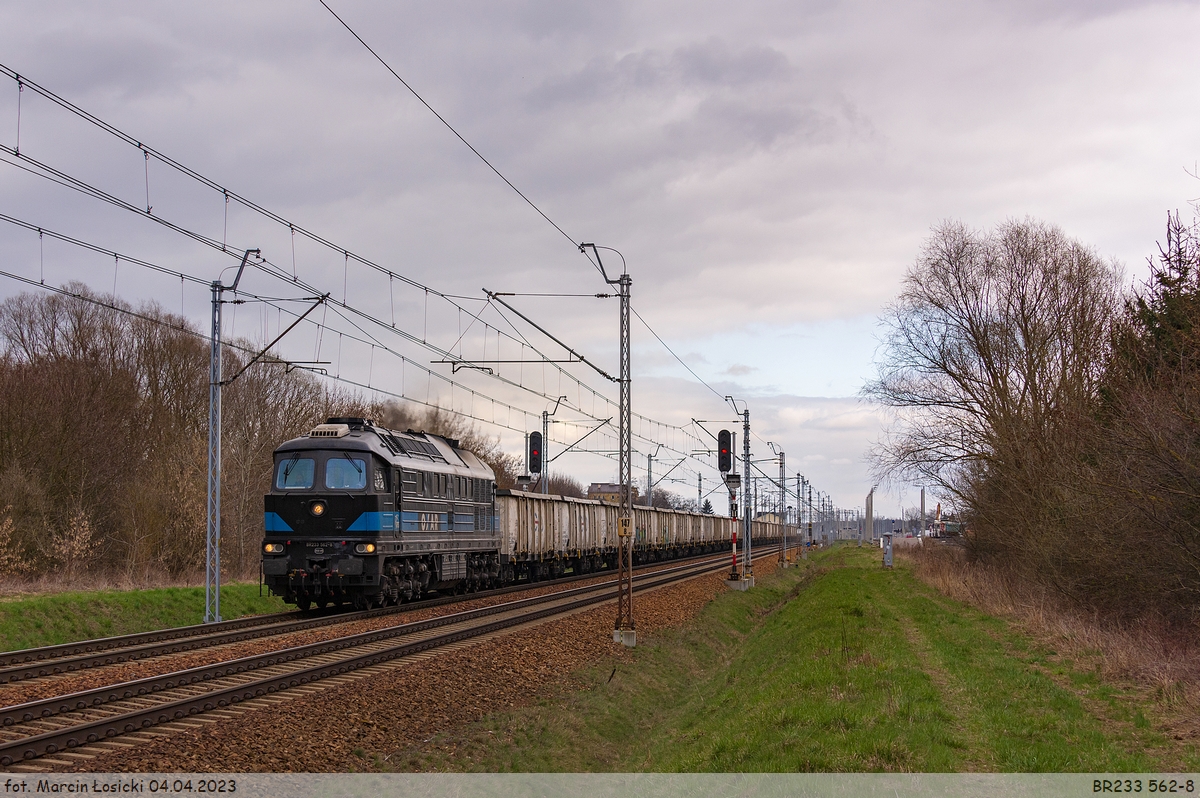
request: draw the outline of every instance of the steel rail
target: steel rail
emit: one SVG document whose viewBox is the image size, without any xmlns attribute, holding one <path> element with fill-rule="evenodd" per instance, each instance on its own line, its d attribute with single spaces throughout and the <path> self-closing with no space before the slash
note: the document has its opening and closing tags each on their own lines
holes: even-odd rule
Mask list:
<svg viewBox="0 0 1200 798">
<path fill-rule="evenodd" d="M 164 674 L 0 708 L 0 726 L 6 727 L 64 713 L 98 707 L 107 703 L 141 697 L 162 691 L 319 655 L 450 625 L 588 593 L 611 589 L 612 581 L 600 583 L 451 614 L 342 637 Z M 706 562 L 681 565 L 643 576 L 649 578 L 691 569 L 708 568 Z"/>
<path fill-rule="evenodd" d="M 389 607 L 353 612 L 326 611 L 317 617 L 302 611 L 293 611 L 183 627 L 0 653 L 0 684 L 62 674 L 157 656 L 201 649 L 220 645 L 423 609 L 475 599 L 490 597 L 542 587 L 600 577 L 610 573 L 606 570 L 534 582 L 527 582 L 475 593 L 448 595 Z M 686 562 L 712 555 L 696 555 L 678 559 L 674 562 Z M 660 566 L 662 562 L 642 564 L 639 570 Z"/>
<path fill-rule="evenodd" d="M 612 585 L 594 585 L 511 603 L 496 612 L 512 611 L 515 603 L 547 603 L 568 598 L 570 593 L 585 592 L 599 595 L 584 596 L 551 607 L 535 608 L 517 615 L 366 653 L 346 659 L 216 690 L 200 696 L 185 697 L 153 707 L 144 708 L 0 744 L 0 766 L 10 766 L 19 759 L 28 760 L 189 717 L 393 660 L 557 615 L 567 614 L 577 609 L 613 600 L 599 588 Z M 690 578 L 708 571 L 718 572 L 726 566 L 723 558 L 713 563 L 694 563 L 663 574 L 650 574 L 634 590 L 642 591 Z"/>
<path fill-rule="evenodd" d="M 75 656 L 101 651 L 135 646 L 144 643 L 204 635 L 219 631 L 239 629 L 284 620 L 290 617 L 300 617 L 301 612 L 296 611 L 254 616 L 211 624 L 198 624 L 170 629 L 130 634 L 20 650 L 0 652 L 0 666 L 14 666 Z M 0 670 L 0 681 L 4 681 L 5 670 Z"/>
</svg>

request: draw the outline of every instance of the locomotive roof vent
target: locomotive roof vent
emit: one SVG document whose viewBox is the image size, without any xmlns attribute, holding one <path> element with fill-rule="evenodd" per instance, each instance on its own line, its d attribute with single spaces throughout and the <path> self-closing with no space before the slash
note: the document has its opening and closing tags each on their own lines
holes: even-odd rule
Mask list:
<svg viewBox="0 0 1200 798">
<path fill-rule="evenodd" d="M 342 423 L 325 423 L 317 426 L 310 431 L 309 437 L 316 438 L 340 438 L 349 434 L 350 430 L 350 425 Z"/>
</svg>

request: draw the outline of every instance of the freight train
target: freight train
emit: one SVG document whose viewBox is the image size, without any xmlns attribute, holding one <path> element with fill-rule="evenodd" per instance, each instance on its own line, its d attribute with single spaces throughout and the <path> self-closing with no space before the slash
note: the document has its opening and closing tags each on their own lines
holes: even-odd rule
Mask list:
<svg viewBox="0 0 1200 798">
<path fill-rule="evenodd" d="M 363 418 L 331 418 L 306 434 L 276 448 L 271 489 L 264 499 L 263 581 L 271 593 L 302 609 L 345 603 L 364 608 L 415 600 L 430 593 L 465 592 L 617 568 L 617 506 L 606 502 L 495 489 L 493 470 L 454 440 L 423 432 L 386 430 Z M 634 561 L 640 563 L 729 550 L 742 522 L 713 515 L 634 507 Z M 778 524 L 754 523 L 755 543 L 779 539 Z"/>
</svg>

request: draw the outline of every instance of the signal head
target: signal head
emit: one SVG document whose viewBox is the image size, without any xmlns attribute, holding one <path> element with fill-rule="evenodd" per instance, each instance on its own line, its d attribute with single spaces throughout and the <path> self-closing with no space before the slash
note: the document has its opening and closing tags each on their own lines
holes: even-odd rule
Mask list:
<svg viewBox="0 0 1200 798">
<path fill-rule="evenodd" d="M 729 472 L 732 468 L 732 451 L 731 432 L 727 430 L 721 430 L 718 435 L 718 469 L 723 473 Z"/>
<path fill-rule="evenodd" d="M 543 441 L 541 432 L 531 432 L 529 438 L 529 473 L 541 473 L 542 469 L 542 449 Z"/>
</svg>

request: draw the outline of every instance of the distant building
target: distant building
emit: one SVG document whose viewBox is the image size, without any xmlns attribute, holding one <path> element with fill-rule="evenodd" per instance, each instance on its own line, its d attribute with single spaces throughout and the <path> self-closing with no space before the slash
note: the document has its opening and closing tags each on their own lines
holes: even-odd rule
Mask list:
<svg viewBox="0 0 1200 798">
<path fill-rule="evenodd" d="M 621 500 L 621 486 L 616 483 L 593 483 L 588 487 L 587 494 L 587 498 L 595 500 L 599 500 L 615 504 L 619 504 Z M 637 504 L 639 494 L 636 487 L 632 487 L 632 495 L 633 503 Z"/>
</svg>

